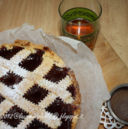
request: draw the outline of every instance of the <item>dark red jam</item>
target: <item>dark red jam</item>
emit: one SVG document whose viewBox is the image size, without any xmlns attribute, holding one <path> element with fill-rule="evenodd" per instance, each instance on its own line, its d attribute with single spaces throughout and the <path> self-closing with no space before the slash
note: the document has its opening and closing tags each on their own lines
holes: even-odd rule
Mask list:
<svg viewBox="0 0 128 129">
<path fill-rule="evenodd" d="M 42 55 L 44 54 L 44 51 L 38 49 L 37 51 L 36 49 L 36 53 L 33 53 L 31 54 L 18 65 L 22 67 L 29 71 L 33 71 L 41 64 L 43 59 Z"/>
<path fill-rule="evenodd" d="M 17 75 L 12 72 L 8 72 L 8 73 L 0 78 L 0 82 L 4 83 L 5 85 L 13 89 L 13 85 L 16 84 L 17 84 L 21 82 L 23 78 Z"/>
<path fill-rule="evenodd" d="M 34 86 L 27 91 L 28 92 L 24 94 L 26 95 L 22 96 L 24 97 L 28 100 L 36 104 L 37 104 L 42 100 L 48 95 L 48 91 L 45 89 L 35 84 Z"/>
<path fill-rule="evenodd" d="M 0 48 L 0 56 L 2 56 L 4 58 L 8 59 L 8 60 L 13 57 L 16 53 L 23 49 L 22 47 L 15 46 L 11 49 L 8 49 L 5 47 Z"/>
<path fill-rule="evenodd" d="M 64 78 L 65 78 L 68 73 L 68 69 L 64 67 L 64 68 L 59 67 L 54 64 L 52 68 L 49 72 L 44 78 L 45 78 L 50 81 L 55 82 L 56 82 L 56 83 L 60 81 Z"/>
<path fill-rule="evenodd" d="M 3 115 L 1 120 L 6 123 L 12 127 L 17 127 L 20 123 L 21 121 L 25 119 L 25 117 L 29 114 L 27 113 L 23 110 L 17 106 L 13 106 L 5 115 L 4 113 L 4 117 Z"/>
</svg>

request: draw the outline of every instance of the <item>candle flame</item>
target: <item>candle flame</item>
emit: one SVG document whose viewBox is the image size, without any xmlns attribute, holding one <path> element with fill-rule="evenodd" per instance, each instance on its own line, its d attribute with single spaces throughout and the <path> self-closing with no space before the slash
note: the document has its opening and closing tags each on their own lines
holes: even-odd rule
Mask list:
<svg viewBox="0 0 128 129">
<path fill-rule="evenodd" d="M 80 20 L 77 19 L 73 21 L 72 20 L 72 24 L 70 23 L 71 24 L 67 24 L 66 28 L 67 32 L 72 33 L 70 34 L 76 35 L 79 40 L 80 40 L 80 37 L 86 35 L 93 33 L 94 29 L 91 23 L 90 25 L 89 22 L 83 19 L 82 20 L 78 19 Z"/>
</svg>

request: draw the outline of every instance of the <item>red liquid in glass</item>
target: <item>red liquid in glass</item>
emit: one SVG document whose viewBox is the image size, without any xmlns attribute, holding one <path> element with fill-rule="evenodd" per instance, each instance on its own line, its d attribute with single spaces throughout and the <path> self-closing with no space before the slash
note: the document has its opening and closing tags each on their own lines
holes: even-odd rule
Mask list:
<svg viewBox="0 0 128 129">
<path fill-rule="evenodd" d="M 79 40 L 81 36 L 85 36 L 90 34 L 94 32 L 94 28 L 93 28 L 92 24 L 90 24 L 87 20 L 83 19 L 76 19 L 74 20 L 73 20 L 67 23 L 66 27 L 66 31 L 71 34 L 77 36 L 77 37 Z"/>
</svg>

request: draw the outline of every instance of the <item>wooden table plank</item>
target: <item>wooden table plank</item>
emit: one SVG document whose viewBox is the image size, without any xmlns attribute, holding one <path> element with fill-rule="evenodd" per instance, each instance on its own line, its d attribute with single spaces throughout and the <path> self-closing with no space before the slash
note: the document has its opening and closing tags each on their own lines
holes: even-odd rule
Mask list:
<svg viewBox="0 0 128 129">
<path fill-rule="evenodd" d="M 38 28 L 39 27 L 43 28 L 44 31 L 51 34 L 58 35 L 59 35 L 59 22 L 60 18 L 58 12 L 58 6 L 61 0 L 11 0 L 0 0 L 0 19 L 1 17 L 0 26 L 0 30 L 4 30 L 8 28 L 13 28 L 22 24 L 26 22 L 30 24 L 34 25 Z M 100 0 L 101 3 L 103 8 L 103 13 L 101 18 L 102 32 L 110 44 L 117 54 L 123 61 L 126 65 L 127 67 L 128 65 L 128 59 L 127 61 L 128 55 L 128 51 L 127 53 L 128 47 L 128 7 L 127 9 L 128 4 L 128 0 Z"/>
<path fill-rule="evenodd" d="M 126 65 L 128 68 L 128 0 L 100 0 L 101 3 L 103 8 L 103 13 L 101 18 L 102 32 L 107 40 L 110 44 L 111 46 Z"/>
<path fill-rule="evenodd" d="M 116 86 L 122 83 L 127 83 L 128 81 L 128 69 L 124 63 L 118 56 L 115 52 L 111 47 L 109 44 L 110 44 L 105 38 L 102 34 L 100 34 L 98 39 L 97 42 L 96 47 L 94 51 L 95 54 L 101 66 L 103 71 L 104 77 L 108 86 L 108 89 L 111 90 Z"/>
<path fill-rule="evenodd" d="M 110 44 L 105 38 L 102 34 L 100 34 L 97 41 L 96 48 L 95 46 L 94 52 L 102 68 L 104 77 L 108 87 L 109 92 L 110 91 L 118 85 L 123 83 L 127 83 L 128 81 L 128 69 L 121 59 L 118 56 L 115 52 L 111 47 L 109 44 Z M 104 129 L 103 125 L 101 125 L 100 124 L 99 129 Z M 128 129 L 128 126 L 127 126 L 122 129 Z"/>
<path fill-rule="evenodd" d="M 55 35 L 59 35 L 59 26 L 58 26 L 60 19 L 58 12 L 58 8 L 60 1 L 60 0 L 23 0 L 0 0 L 0 20 L 1 18 L 0 25 L 0 31 L 16 27 L 21 25 L 25 23 L 28 23 L 33 25 L 37 28 L 41 28 L 45 31 L 44 32 Z"/>
</svg>

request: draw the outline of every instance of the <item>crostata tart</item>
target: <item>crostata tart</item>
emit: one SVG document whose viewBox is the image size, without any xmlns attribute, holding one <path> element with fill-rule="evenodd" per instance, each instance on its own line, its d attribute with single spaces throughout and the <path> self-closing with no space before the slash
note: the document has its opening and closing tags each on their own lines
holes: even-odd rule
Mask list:
<svg viewBox="0 0 128 129">
<path fill-rule="evenodd" d="M 62 59 L 47 47 L 40 45 L 34 44 L 27 41 L 19 40 L 12 44 L 4 44 L 0 45 L 0 129 L 75 129 L 79 114 L 80 114 L 80 97 L 79 88 L 75 78 L 74 73 L 70 69 L 66 67 Z"/>
</svg>

